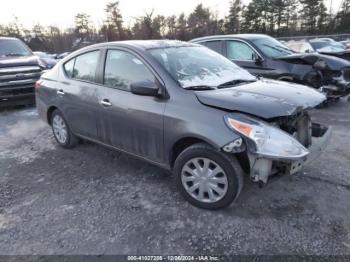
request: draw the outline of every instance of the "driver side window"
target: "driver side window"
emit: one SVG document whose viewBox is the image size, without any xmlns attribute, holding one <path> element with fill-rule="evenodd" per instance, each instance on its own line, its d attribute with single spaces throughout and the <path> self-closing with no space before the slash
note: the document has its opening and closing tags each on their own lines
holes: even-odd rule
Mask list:
<svg viewBox="0 0 350 262">
<path fill-rule="evenodd" d="M 132 54 L 125 51 L 117 50 L 109 50 L 107 54 L 105 66 L 104 79 L 104 85 L 109 87 L 116 88 L 128 91 L 130 90 L 130 85 L 132 82 L 143 81 L 147 80 L 154 81 L 155 79 L 154 75 L 147 68 L 142 61 Z"/>
<path fill-rule="evenodd" d="M 238 41 L 227 41 L 227 57 L 232 60 L 236 60 L 241 61 L 245 60 L 246 61 L 251 61 L 255 60 L 255 55 L 256 57 L 254 50 L 246 44 L 242 42 Z"/>
</svg>

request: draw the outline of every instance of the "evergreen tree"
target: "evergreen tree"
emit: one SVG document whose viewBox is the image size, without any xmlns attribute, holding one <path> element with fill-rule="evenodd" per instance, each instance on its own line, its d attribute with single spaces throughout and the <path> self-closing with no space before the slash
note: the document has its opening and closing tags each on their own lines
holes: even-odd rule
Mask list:
<svg viewBox="0 0 350 262">
<path fill-rule="evenodd" d="M 307 33 L 313 33 L 318 32 L 320 28 L 317 27 L 321 24 L 318 23 L 327 16 L 326 9 L 324 6 L 323 0 L 300 0 L 301 8 L 300 12 L 301 24 L 301 30 Z"/>
<path fill-rule="evenodd" d="M 162 30 L 162 26 L 164 25 L 163 21 L 163 17 L 157 15 L 154 19 L 153 16 L 153 10 L 151 13 L 147 13 L 143 16 L 139 17 L 132 28 L 132 32 L 135 38 L 138 39 L 157 39 L 162 38 L 161 32 Z"/>
<path fill-rule="evenodd" d="M 75 17 L 75 31 L 78 36 L 79 37 L 80 37 L 82 41 L 87 40 L 91 31 L 90 22 L 90 17 L 88 14 L 82 13 L 78 13 Z"/>
<path fill-rule="evenodd" d="M 232 0 L 230 4 L 229 13 L 230 14 L 226 17 L 225 28 L 225 32 L 234 34 L 235 33 L 239 33 L 241 25 L 240 26 L 241 20 L 242 4 L 240 0 Z"/>
<path fill-rule="evenodd" d="M 289 35 L 291 36 L 296 34 L 298 26 L 298 14 L 297 10 L 298 6 L 298 0 L 286 0 L 286 4 L 285 9 L 286 9 L 285 14 L 285 25 L 281 33 L 285 35 Z"/>
<path fill-rule="evenodd" d="M 336 29 L 341 32 L 349 33 L 350 29 L 350 0 L 343 0 L 339 13 L 336 15 L 337 25 Z"/>
<path fill-rule="evenodd" d="M 107 4 L 105 9 L 106 15 L 106 20 L 104 24 L 101 29 L 101 30 L 105 37 L 107 41 L 123 40 L 126 36 L 126 33 L 123 26 L 123 20 L 122 15 L 119 8 L 119 1 L 114 1 L 116 2 L 111 2 Z"/>
<path fill-rule="evenodd" d="M 202 4 L 198 4 L 195 8 L 193 12 L 189 16 L 187 22 L 188 27 L 188 32 L 192 39 L 193 38 L 203 36 L 216 34 L 220 34 L 224 33 L 224 19 L 219 19 L 216 13 L 211 12 L 209 8 L 205 8 Z"/>
<path fill-rule="evenodd" d="M 183 13 L 181 14 L 180 14 L 177 20 L 176 25 L 177 30 L 176 31 L 176 37 L 177 39 L 186 41 L 191 39 L 191 37 L 189 34 L 188 26 L 186 17 L 184 13 Z"/>
</svg>

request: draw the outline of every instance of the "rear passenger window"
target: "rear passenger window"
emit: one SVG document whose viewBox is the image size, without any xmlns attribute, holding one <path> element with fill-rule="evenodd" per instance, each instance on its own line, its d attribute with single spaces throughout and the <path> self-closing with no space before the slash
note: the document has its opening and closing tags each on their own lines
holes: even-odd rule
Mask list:
<svg viewBox="0 0 350 262">
<path fill-rule="evenodd" d="M 118 50 L 109 50 L 107 54 L 104 76 L 104 84 L 109 87 L 121 89 L 126 90 L 130 90 L 130 85 L 132 82 L 148 80 L 154 81 L 155 79 L 154 75 L 147 68 L 142 61 L 135 56 L 127 52 Z"/>
<path fill-rule="evenodd" d="M 69 61 L 64 64 L 64 69 L 68 77 L 71 78 L 73 77 L 73 71 L 74 67 L 75 59 L 73 59 Z"/>
<path fill-rule="evenodd" d="M 75 58 L 75 62 L 72 77 L 73 78 L 77 79 L 91 82 L 95 82 L 96 72 L 99 56 L 99 51 L 95 51 L 87 53 L 86 53 Z"/>
<path fill-rule="evenodd" d="M 200 43 L 207 47 L 211 49 L 216 52 L 221 54 L 222 52 L 222 41 L 210 41 L 206 42 Z"/>
</svg>

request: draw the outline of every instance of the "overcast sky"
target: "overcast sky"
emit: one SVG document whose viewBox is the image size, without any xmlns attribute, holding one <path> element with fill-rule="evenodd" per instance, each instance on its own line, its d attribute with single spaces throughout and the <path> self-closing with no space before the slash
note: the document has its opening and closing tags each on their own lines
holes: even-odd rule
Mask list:
<svg viewBox="0 0 350 262">
<path fill-rule="evenodd" d="M 54 25 L 63 28 L 74 25 L 74 18 L 75 14 L 82 12 L 90 14 L 93 22 L 97 24 L 101 24 L 104 16 L 104 7 L 109 0 L 2 0 L 0 11 L 0 24 L 5 24 L 13 20 L 15 15 L 25 27 L 30 27 L 37 23 L 44 25 Z M 132 22 L 133 18 L 144 14 L 153 10 L 155 14 L 171 15 L 175 14 L 177 15 L 182 12 L 189 14 L 197 4 L 201 3 L 205 6 L 209 7 L 221 17 L 226 16 L 228 12 L 229 0 L 120 0 L 120 7 L 126 24 Z M 333 10 L 337 11 L 341 0 L 333 0 Z M 331 0 L 326 0 L 327 9 Z M 248 4 L 250 0 L 243 0 L 244 4 Z"/>
</svg>

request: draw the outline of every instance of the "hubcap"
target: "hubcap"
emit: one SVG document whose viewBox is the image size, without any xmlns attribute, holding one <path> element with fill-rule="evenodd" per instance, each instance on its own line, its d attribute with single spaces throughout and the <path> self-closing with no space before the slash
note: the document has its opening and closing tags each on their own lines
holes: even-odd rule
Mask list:
<svg viewBox="0 0 350 262">
<path fill-rule="evenodd" d="M 61 144 L 65 144 L 67 139 L 67 127 L 64 121 L 61 116 L 57 115 L 55 115 L 53 119 L 53 128 L 54 134 L 57 139 Z"/>
<path fill-rule="evenodd" d="M 228 182 L 227 177 L 223 169 L 215 162 L 207 158 L 193 158 L 186 163 L 182 168 L 181 177 L 182 183 L 186 191 L 190 195 L 195 199 L 201 202 L 209 203 L 213 203 L 218 201 L 222 199 L 225 195 L 227 191 L 228 187 Z"/>
</svg>

